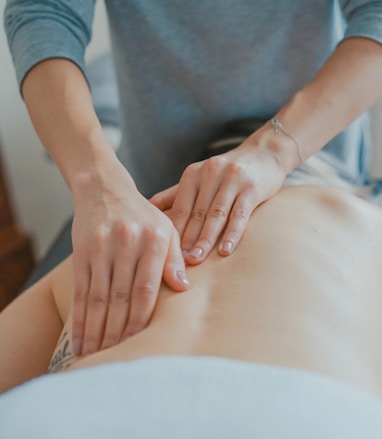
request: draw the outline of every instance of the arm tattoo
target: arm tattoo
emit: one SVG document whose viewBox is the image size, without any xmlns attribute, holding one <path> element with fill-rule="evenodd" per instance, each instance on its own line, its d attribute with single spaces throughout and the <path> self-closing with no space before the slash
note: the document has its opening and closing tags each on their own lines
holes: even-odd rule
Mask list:
<svg viewBox="0 0 382 439">
<path fill-rule="evenodd" d="M 68 368 L 72 363 L 72 362 L 75 357 L 70 349 L 70 341 L 66 330 L 62 335 L 57 344 L 56 350 L 53 356 L 49 365 L 48 372 L 46 373 L 53 373 L 61 371 Z"/>
</svg>

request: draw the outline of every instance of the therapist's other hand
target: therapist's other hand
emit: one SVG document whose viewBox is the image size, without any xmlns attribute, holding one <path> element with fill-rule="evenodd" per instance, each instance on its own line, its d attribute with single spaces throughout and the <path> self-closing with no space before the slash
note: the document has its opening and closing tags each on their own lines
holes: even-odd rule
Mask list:
<svg viewBox="0 0 382 439">
<path fill-rule="evenodd" d="M 182 252 L 187 263 L 194 265 L 200 263 L 206 258 L 221 236 L 217 249 L 220 256 L 228 256 L 235 250 L 244 232 L 251 214 L 258 205 L 268 199 L 278 191 L 282 185 L 287 174 L 277 155 L 264 145 L 256 143 L 256 136 L 251 136 L 240 146 L 228 152 L 188 166 L 181 177 L 179 184 L 154 195 L 150 201 L 162 210 L 170 209 L 168 214 L 180 235 Z"/>
<path fill-rule="evenodd" d="M 121 164 L 108 171 L 104 168 L 102 178 L 86 175 L 79 177 L 74 195 L 75 212 L 72 232 L 73 242 L 74 286 L 73 319 L 73 347 L 75 355 L 86 355 L 111 346 L 145 328 L 150 319 L 156 303 L 158 292 L 162 278 L 175 291 L 185 291 L 188 287 L 185 271 L 185 266 L 180 249 L 179 235 L 169 218 L 140 194 L 130 176 Z"/>
</svg>

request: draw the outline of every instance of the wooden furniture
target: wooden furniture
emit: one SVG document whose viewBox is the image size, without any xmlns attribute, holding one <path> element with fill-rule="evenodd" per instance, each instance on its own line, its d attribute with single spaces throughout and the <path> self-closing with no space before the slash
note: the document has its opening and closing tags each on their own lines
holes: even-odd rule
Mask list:
<svg viewBox="0 0 382 439">
<path fill-rule="evenodd" d="M 7 190 L 3 167 L 0 154 L 0 311 L 17 295 L 30 274 L 34 266 L 34 258 L 31 240 L 27 235 L 20 230 L 16 223 L 11 204 L 9 193 Z M 0 152 L 1 154 L 1 144 L 0 146 Z"/>
</svg>

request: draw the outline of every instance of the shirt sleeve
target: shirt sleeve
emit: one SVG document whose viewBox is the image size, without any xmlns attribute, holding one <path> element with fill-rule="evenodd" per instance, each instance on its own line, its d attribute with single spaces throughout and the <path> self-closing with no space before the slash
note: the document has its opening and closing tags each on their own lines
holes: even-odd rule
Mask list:
<svg viewBox="0 0 382 439">
<path fill-rule="evenodd" d="M 347 28 L 345 34 L 345 38 L 356 37 L 364 37 L 372 39 L 382 44 L 382 0 L 339 0 L 340 5 L 347 23 Z"/>
<path fill-rule="evenodd" d="M 32 67 L 44 60 L 54 58 L 63 58 L 73 61 L 84 73 L 84 56 L 85 50 L 91 38 L 95 4 L 95 0 L 8 0 L 4 12 L 4 22 L 8 43 L 15 67 L 17 80 L 20 88 L 25 77 Z"/>
</svg>

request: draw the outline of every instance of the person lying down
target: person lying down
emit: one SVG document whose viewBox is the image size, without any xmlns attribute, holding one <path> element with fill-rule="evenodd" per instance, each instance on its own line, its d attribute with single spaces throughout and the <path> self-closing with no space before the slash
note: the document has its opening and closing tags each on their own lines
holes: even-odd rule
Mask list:
<svg viewBox="0 0 382 439">
<path fill-rule="evenodd" d="M 84 407 L 90 405 L 89 421 L 95 426 L 99 420 L 93 400 L 105 398 L 102 412 L 121 398 L 132 398 L 131 405 L 125 401 L 125 414 L 141 408 L 148 423 L 153 412 L 169 417 L 165 402 L 177 410 L 178 419 L 197 417 L 195 405 L 190 402 L 191 395 L 198 395 L 199 404 L 208 406 L 210 415 L 203 415 L 202 425 L 194 420 L 192 430 L 211 421 L 211 428 L 221 428 L 220 437 L 233 437 L 222 434 L 236 412 L 244 437 L 258 428 L 272 429 L 300 427 L 292 437 L 382 437 L 382 291 L 382 209 L 340 189 L 303 185 L 285 187 L 271 199 L 257 208 L 235 253 L 228 258 L 222 258 L 214 251 L 203 264 L 186 268 L 192 286 L 187 293 L 174 293 L 162 284 L 155 310 L 148 328 L 112 347 L 79 359 L 72 354 L 71 337 L 71 297 L 73 277 L 71 259 L 67 259 L 44 278 L 20 296 L 0 314 L 0 392 L 17 387 L 0 398 L 0 409 L 13 407 L 20 413 L 24 394 L 29 395 L 34 402 L 28 405 L 28 414 L 46 389 L 65 393 L 67 400 L 61 409 L 83 424 L 88 419 Z M 277 425 L 263 420 L 276 415 L 277 410 L 285 414 Z M 46 418 L 52 417 L 52 405 L 45 401 L 44 410 Z M 76 415 L 69 409 L 82 401 Z M 256 411 L 246 417 L 248 407 Z M 178 413 L 183 403 L 188 409 Z M 47 376 L 47 372 L 66 372 Z M 68 395 L 75 394 L 77 399 L 72 401 Z M 147 400 L 138 405 L 143 394 Z M 55 404 L 60 397 L 54 392 Z M 184 389 L 185 379 L 190 385 Z M 221 410 L 215 420 L 216 410 Z"/>
</svg>

